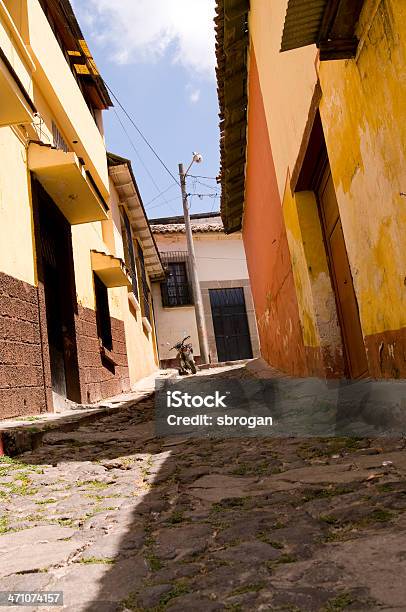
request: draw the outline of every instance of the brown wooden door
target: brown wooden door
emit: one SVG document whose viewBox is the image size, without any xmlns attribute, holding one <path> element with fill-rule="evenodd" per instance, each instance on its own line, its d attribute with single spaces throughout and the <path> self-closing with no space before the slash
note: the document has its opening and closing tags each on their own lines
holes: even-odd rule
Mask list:
<svg viewBox="0 0 406 612">
<path fill-rule="evenodd" d="M 69 224 L 51 199 L 38 183 L 33 182 L 33 192 L 38 209 L 37 252 L 39 263 L 39 275 L 44 287 L 47 331 L 52 387 L 53 391 L 62 397 L 68 398 L 74 401 L 81 402 L 74 314 L 77 308 L 71 233 Z"/>
<path fill-rule="evenodd" d="M 336 297 L 338 315 L 341 327 L 345 355 L 349 374 L 351 378 L 359 378 L 368 374 L 368 366 L 357 301 L 343 233 L 337 200 L 329 164 L 328 163 L 319 186 L 319 194 L 320 209 L 333 285 Z"/>
</svg>

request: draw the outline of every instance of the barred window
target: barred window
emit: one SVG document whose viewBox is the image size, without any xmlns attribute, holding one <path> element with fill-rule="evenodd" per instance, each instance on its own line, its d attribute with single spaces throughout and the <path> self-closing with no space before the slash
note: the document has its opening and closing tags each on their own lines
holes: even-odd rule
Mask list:
<svg viewBox="0 0 406 612">
<path fill-rule="evenodd" d="M 107 288 L 95 273 L 94 276 L 94 283 L 96 307 L 96 317 L 98 337 L 103 347 L 111 351 L 113 348 L 112 331 Z"/>
<path fill-rule="evenodd" d="M 188 276 L 188 256 L 187 252 L 172 252 L 161 254 L 162 260 L 165 266 L 167 274 L 166 279 L 161 285 L 161 289 L 162 303 L 164 307 L 172 307 L 189 305 L 193 304 L 193 296 L 191 287 Z"/>
<path fill-rule="evenodd" d="M 141 281 L 141 285 L 140 289 L 142 294 L 141 299 L 142 313 L 148 320 L 151 324 L 150 291 L 147 279 L 144 256 L 143 251 L 141 246 L 137 241 L 137 250 L 138 260 L 140 272 Z"/>
<path fill-rule="evenodd" d="M 122 208 L 122 216 L 123 226 L 122 230 L 123 234 L 123 241 L 125 262 L 126 266 L 130 272 L 132 281 L 132 290 L 137 300 L 139 299 L 138 278 L 137 271 L 136 262 L 132 232 L 130 222 L 126 211 Z"/>
</svg>

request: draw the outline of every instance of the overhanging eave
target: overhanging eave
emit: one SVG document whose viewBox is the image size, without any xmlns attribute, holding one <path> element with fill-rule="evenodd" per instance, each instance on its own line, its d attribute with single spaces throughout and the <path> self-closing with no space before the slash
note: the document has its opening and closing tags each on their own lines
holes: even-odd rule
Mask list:
<svg viewBox="0 0 406 612">
<path fill-rule="evenodd" d="M 124 286 L 131 287 L 132 285 L 132 281 L 123 261 L 121 259 L 100 251 L 92 250 L 91 255 L 92 271 L 98 276 L 105 286 L 109 288 L 124 287 Z"/>
</svg>

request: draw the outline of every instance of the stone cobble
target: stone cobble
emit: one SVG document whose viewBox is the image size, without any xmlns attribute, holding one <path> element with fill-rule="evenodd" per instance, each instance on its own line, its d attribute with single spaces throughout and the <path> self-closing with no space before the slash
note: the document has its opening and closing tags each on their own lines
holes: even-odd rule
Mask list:
<svg viewBox="0 0 406 612">
<path fill-rule="evenodd" d="M 72 432 L 46 434 L 41 447 L 12 460 L 4 457 L 0 462 L 0 591 L 19 590 L 64 591 L 64 610 L 95 612 L 101 611 L 276 610 L 332 612 L 342 610 L 406 610 L 406 514 L 406 453 L 403 439 L 328 438 L 324 439 L 200 439 L 154 437 L 153 398 Z M 246 368 L 225 368 L 219 373 L 204 371 L 203 376 L 248 377 Z M 43 606 L 29 609 L 48 610 Z"/>
</svg>

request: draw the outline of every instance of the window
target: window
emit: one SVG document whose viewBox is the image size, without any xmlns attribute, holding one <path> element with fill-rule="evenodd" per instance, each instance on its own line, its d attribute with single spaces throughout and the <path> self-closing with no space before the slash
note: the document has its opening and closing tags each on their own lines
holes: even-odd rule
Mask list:
<svg viewBox="0 0 406 612">
<path fill-rule="evenodd" d="M 132 232 L 130 222 L 128 217 L 124 209 L 122 209 L 123 231 L 123 242 L 124 248 L 125 262 L 127 267 L 130 272 L 132 281 L 132 289 L 135 297 L 138 301 L 139 298 L 138 281 L 137 274 L 136 261 L 134 251 L 134 246 Z"/>
<path fill-rule="evenodd" d="M 143 251 L 139 243 L 137 243 L 137 251 L 139 267 L 140 270 L 141 284 L 140 290 L 141 288 L 142 310 L 143 314 L 148 320 L 151 324 L 150 290 L 147 280 L 147 276 L 145 267 L 145 263 Z"/>
<path fill-rule="evenodd" d="M 107 350 L 112 351 L 113 347 L 111 322 L 108 298 L 108 289 L 95 273 L 94 275 L 94 282 L 96 306 L 96 319 L 98 336 L 102 347 L 106 348 Z"/>
<path fill-rule="evenodd" d="M 55 122 L 53 120 L 52 123 L 52 127 L 53 139 L 54 145 L 57 150 L 61 150 L 65 152 L 66 153 L 69 151 L 68 146 L 65 141 Z"/>
<path fill-rule="evenodd" d="M 167 262 L 167 278 L 165 282 L 161 284 L 161 290 L 163 306 L 166 307 L 171 307 L 189 305 L 193 303 L 191 296 L 191 289 L 188 281 L 186 261 L 180 261 L 176 262 Z"/>
</svg>

